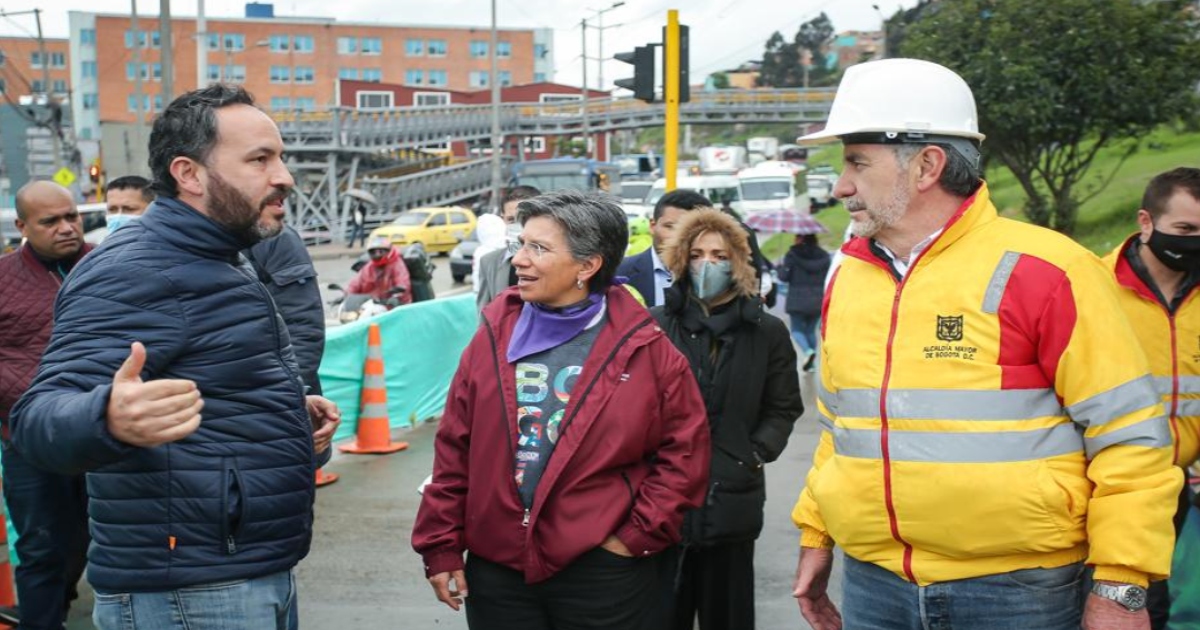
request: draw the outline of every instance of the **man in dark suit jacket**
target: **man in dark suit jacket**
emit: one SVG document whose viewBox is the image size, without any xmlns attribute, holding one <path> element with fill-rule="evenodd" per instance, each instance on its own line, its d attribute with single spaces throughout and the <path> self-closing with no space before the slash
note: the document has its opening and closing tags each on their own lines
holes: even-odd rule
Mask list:
<svg viewBox="0 0 1200 630">
<path fill-rule="evenodd" d="M 687 189 L 677 189 L 662 196 L 655 205 L 650 225 L 653 246 L 642 252 L 624 259 L 618 269 L 617 275 L 628 279 L 627 284 L 637 290 L 642 297 L 647 308 L 663 304 L 663 290 L 671 285 L 673 279 L 658 255 L 663 243 L 673 232 L 676 223 L 685 212 L 700 208 L 711 208 L 713 204 L 707 197 L 693 190 Z"/>
</svg>

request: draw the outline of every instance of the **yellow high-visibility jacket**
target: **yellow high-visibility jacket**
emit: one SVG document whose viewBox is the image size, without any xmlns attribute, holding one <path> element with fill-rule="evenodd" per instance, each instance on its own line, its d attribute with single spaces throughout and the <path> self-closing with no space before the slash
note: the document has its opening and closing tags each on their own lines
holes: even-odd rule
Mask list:
<svg viewBox="0 0 1200 630">
<path fill-rule="evenodd" d="M 1183 299 L 1173 314 L 1160 302 L 1155 293 L 1135 271 L 1124 254 L 1136 235 L 1127 240 L 1102 260 L 1115 277 L 1119 286 L 1118 298 L 1149 361 L 1151 373 L 1168 417 L 1174 441 L 1174 462 L 1183 468 L 1192 465 L 1200 454 L 1200 290 L 1193 288 Z"/>
<path fill-rule="evenodd" d="M 1056 232 L 998 217 L 985 185 L 963 205 L 932 244 L 915 259 L 902 281 L 871 240 L 856 238 L 843 247 L 846 257 L 827 291 L 822 330 L 818 405 L 824 430 L 805 486 L 792 513 L 804 547 L 842 547 L 850 557 L 879 565 L 919 585 L 1038 567 L 1056 567 L 1085 559 L 1096 567 L 1095 578 L 1143 585 L 1168 575 L 1174 538 L 1172 520 L 1183 475 L 1172 463 L 1171 434 L 1143 353 L 1117 301 L 1115 283 L 1098 258 Z"/>
</svg>

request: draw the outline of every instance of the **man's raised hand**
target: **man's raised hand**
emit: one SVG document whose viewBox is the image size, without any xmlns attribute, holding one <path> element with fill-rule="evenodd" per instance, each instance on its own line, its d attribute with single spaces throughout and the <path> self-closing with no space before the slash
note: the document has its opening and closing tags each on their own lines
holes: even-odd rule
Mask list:
<svg viewBox="0 0 1200 630">
<path fill-rule="evenodd" d="M 148 448 L 179 440 L 191 434 L 199 427 L 203 402 L 196 384 L 190 380 L 170 379 L 143 381 L 140 375 L 146 360 L 146 350 L 141 342 L 133 342 L 129 356 L 114 375 L 107 410 L 107 428 L 116 439 L 131 445 Z"/>
</svg>

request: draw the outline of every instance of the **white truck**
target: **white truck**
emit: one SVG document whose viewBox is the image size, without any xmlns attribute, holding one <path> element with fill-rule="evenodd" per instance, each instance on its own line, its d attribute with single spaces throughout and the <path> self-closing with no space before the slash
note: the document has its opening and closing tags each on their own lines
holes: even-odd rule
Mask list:
<svg viewBox="0 0 1200 630">
<path fill-rule="evenodd" d="M 712 146 L 701 148 L 699 152 L 699 167 L 702 175 L 713 175 L 724 174 L 731 175 L 748 166 L 747 150 L 739 146 Z"/>
<path fill-rule="evenodd" d="M 780 210 L 796 211 L 795 170 L 785 163 L 776 161 L 762 162 L 754 167 L 740 171 L 737 176 L 741 197 L 741 210 L 745 215 Z"/>
<path fill-rule="evenodd" d="M 775 160 L 779 158 L 779 148 L 780 144 L 777 138 L 771 137 L 753 137 L 746 140 L 747 149 L 749 152 L 749 162 L 752 167 L 762 162 Z"/>
</svg>

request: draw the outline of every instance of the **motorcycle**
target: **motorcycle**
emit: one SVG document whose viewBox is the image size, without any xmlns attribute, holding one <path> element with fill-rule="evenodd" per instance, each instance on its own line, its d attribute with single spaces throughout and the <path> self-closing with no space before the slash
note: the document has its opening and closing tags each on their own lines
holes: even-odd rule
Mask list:
<svg viewBox="0 0 1200 630">
<path fill-rule="evenodd" d="M 405 287 L 395 287 L 388 292 L 388 298 L 382 302 L 378 301 L 371 294 L 355 294 L 345 293 L 345 289 L 340 284 L 332 283 L 326 286 L 331 290 L 342 291 L 344 294 L 328 302 L 330 306 L 335 307 L 334 315 L 339 324 L 344 324 L 370 318 L 389 311 L 400 305 L 399 296 L 406 292 Z"/>
<path fill-rule="evenodd" d="M 436 266 L 421 243 L 414 243 L 401 249 L 401 257 L 407 268 L 412 286 L 412 303 L 436 298 L 432 285 L 432 278 Z M 356 273 L 371 261 L 368 252 L 363 252 L 350 267 Z"/>
</svg>

